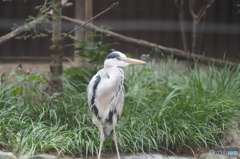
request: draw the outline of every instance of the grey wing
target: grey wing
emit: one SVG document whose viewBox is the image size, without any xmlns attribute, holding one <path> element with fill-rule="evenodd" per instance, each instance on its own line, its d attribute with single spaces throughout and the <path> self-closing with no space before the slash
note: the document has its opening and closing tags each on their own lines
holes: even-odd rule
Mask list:
<svg viewBox="0 0 240 159">
<path fill-rule="evenodd" d="M 122 113 L 123 109 L 124 99 L 124 95 L 125 91 L 124 86 L 121 86 L 121 89 L 117 97 L 116 96 L 117 99 L 115 103 L 114 104 L 116 107 L 116 111 L 118 119 L 119 119 Z"/>
<path fill-rule="evenodd" d="M 87 90 L 88 102 L 89 107 L 92 113 L 96 113 L 97 115 L 97 112 L 94 112 L 97 110 L 94 110 L 95 100 L 96 95 L 96 91 L 97 87 L 101 80 L 100 73 L 101 69 L 97 74 L 93 76 L 93 77 L 89 83 Z"/>
</svg>

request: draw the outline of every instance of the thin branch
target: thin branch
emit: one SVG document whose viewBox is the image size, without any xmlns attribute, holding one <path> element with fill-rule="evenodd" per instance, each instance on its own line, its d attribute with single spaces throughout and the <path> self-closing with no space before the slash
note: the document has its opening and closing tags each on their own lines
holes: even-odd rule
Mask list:
<svg viewBox="0 0 240 159">
<path fill-rule="evenodd" d="M 37 18 L 35 20 L 31 21 L 30 22 L 16 28 L 16 29 L 5 35 L 0 37 L 0 44 L 1 44 L 10 39 L 16 36 L 25 31 L 27 31 L 33 28 L 34 28 L 35 31 L 35 25 L 36 25 L 47 19 L 48 15 L 46 14 L 45 14 L 41 16 L 40 17 L 40 13 L 39 13 Z M 48 0 L 44 0 L 44 5 L 43 3 L 42 7 L 46 6 Z M 71 5 L 68 3 L 63 3 L 66 5 L 64 6 L 63 7 Z M 64 2 L 66 2 L 65 0 Z M 51 14 L 52 16 L 52 13 Z"/>
<path fill-rule="evenodd" d="M 0 44 L 1 44 L 10 39 L 18 35 L 23 32 L 28 30 L 34 27 L 35 27 L 36 24 L 40 23 L 45 20 L 47 16 L 45 15 L 43 16 L 42 16 L 32 21 L 17 28 L 9 33 L 5 35 L 0 37 Z"/>
<path fill-rule="evenodd" d="M 93 30 L 100 32 L 108 36 L 114 37 L 114 38 L 123 42 L 131 44 L 149 48 L 157 48 L 161 50 L 165 53 L 177 56 L 178 57 L 182 57 L 186 59 L 189 59 L 198 60 L 204 63 L 214 63 L 220 65 L 224 65 L 226 64 L 231 66 L 235 66 L 239 65 L 237 63 L 225 61 L 208 57 L 200 55 L 193 54 L 189 54 L 179 49 L 166 47 L 143 40 L 137 39 L 130 37 L 125 36 L 111 31 L 100 28 L 90 23 L 88 24 L 84 24 L 87 22 L 77 19 L 73 19 L 65 16 L 61 17 L 64 19 L 80 25 L 86 25 L 87 28 Z"/>
<path fill-rule="evenodd" d="M 61 4 L 63 8 L 69 6 L 73 5 L 73 3 L 69 2 L 67 1 L 69 0 L 62 0 L 61 3 Z"/>
<path fill-rule="evenodd" d="M 212 4 L 215 0 L 211 0 L 210 2 L 206 2 L 209 0 L 204 0 L 204 1 L 201 7 L 198 12 L 198 14 L 195 14 L 194 12 L 194 8 L 193 10 L 194 6 L 194 0 L 189 0 L 189 7 L 190 13 L 192 17 L 195 21 L 196 23 L 200 23 L 199 22 L 202 18 L 203 17 L 205 16 L 207 9 L 208 9 L 210 8 Z"/>
<path fill-rule="evenodd" d="M 199 16 L 198 20 L 199 22 L 202 18 L 203 17 L 204 17 L 207 11 L 211 6 L 212 4 L 215 0 L 211 0 L 208 4 L 207 0 L 205 0 L 203 3 L 201 10 L 199 11 L 198 18 Z"/>
<path fill-rule="evenodd" d="M 197 16 L 194 12 L 194 8 L 193 10 L 194 3 L 193 5 L 194 1 L 195 0 L 189 0 L 189 10 L 191 15 L 194 20 L 197 19 Z"/>
<path fill-rule="evenodd" d="M 200 19 L 204 16 L 205 8 L 205 7 L 207 3 L 206 1 L 208 0 L 204 0 L 204 1 L 201 7 L 198 12 L 197 17 L 198 18 L 196 19 L 199 23 Z"/>
<path fill-rule="evenodd" d="M 186 35 L 185 27 L 184 16 L 183 8 L 184 2 L 186 0 L 175 0 L 175 5 L 178 11 L 179 22 L 180 26 L 181 34 L 183 45 L 184 51 L 187 52 L 188 50 L 187 40 Z"/>
<path fill-rule="evenodd" d="M 198 24 L 206 14 L 207 13 L 207 9 L 211 6 L 214 1 L 215 0 L 211 0 L 209 3 L 208 0 L 204 0 L 201 7 L 198 12 L 198 14 L 195 14 L 194 11 L 194 4 L 195 0 L 189 0 L 189 10 L 193 20 L 193 25 L 192 42 L 192 49 L 191 51 L 192 53 L 196 53 L 197 41 L 197 26 Z"/>
<path fill-rule="evenodd" d="M 212 3 L 216 0 L 212 0 L 205 6 L 205 10 L 206 10 L 211 7 Z"/>
<path fill-rule="evenodd" d="M 198 53 L 200 53 L 202 49 L 201 50 L 202 46 L 203 34 L 204 24 L 205 26 L 206 13 L 203 18 L 201 26 L 201 30 L 199 40 L 198 49 Z"/>
<path fill-rule="evenodd" d="M 85 26 L 85 25 L 98 17 L 103 14 L 117 6 L 119 3 L 120 2 L 115 2 L 117 3 L 114 3 L 109 7 L 103 11 L 93 17 L 88 20 L 83 24 L 79 26 L 73 30 L 68 33 L 63 37 L 60 39 L 62 40 L 72 33 L 76 31 Z"/>
</svg>

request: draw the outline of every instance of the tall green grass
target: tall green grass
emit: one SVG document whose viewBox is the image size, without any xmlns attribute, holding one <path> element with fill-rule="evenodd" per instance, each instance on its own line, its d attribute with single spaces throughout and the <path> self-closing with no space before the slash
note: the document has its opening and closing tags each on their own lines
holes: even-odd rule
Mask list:
<svg viewBox="0 0 240 159">
<path fill-rule="evenodd" d="M 171 60 L 158 62 L 150 62 L 146 65 L 132 66 L 124 69 L 126 78 L 125 83 L 126 90 L 124 111 L 117 127 L 117 132 L 119 147 L 122 153 L 130 152 L 134 153 L 141 152 L 151 152 L 170 151 L 175 152 L 181 147 L 188 149 L 199 147 L 207 147 L 210 145 L 220 144 L 218 139 L 231 128 L 231 121 L 235 120 L 239 122 L 240 108 L 240 68 L 231 69 L 230 67 L 218 68 L 211 66 L 204 68 L 197 65 L 193 68 L 184 68 L 180 67 L 177 61 Z M 65 70 L 63 79 L 64 83 L 64 96 L 60 97 L 57 95 L 50 96 L 44 92 L 44 86 L 48 83 L 43 73 L 26 75 L 24 74 L 15 74 L 13 70 L 10 74 L 2 74 L 0 85 L 0 147 L 7 151 L 11 151 L 18 153 L 54 152 L 60 155 L 65 154 L 80 156 L 92 156 L 97 153 L 99 144 L 99 139 L 97 127 L 92 124 L 91 117 L 87 104 L 86 91 L 87 83 L 95 72 L 71 68 L 71 70 Z M 115 152 L 115 147 L 112 140 L 106 140 L 103 149 L 104 152 Z"/>
<path fill-rule="evenodd" d="M 189 147 L 203 146 L 207 147 L 208 144 L 217 144 L 219 137 L 226 131 L 232 120 L 239 120 L 240 88 L 239 90 L 240 83 L 239 68 L 232 70 L 227 66 L 221 69 L 211 66 L 205 70 L 197 65 L 192 69 L 180 69 L 179 65 L 173 61 L 169 61 L 160 64 L 152 66 L 152 64 L 144 69 L 132 67 L 127 75 L 127 90 L 125 108 L 123 118 L 127 117 L 126 121 L 128 128 L 124 126 L 122 128 L 126 130 L 133 131 L 130 124 L 134 124 L 135 134 L 130 138 L 135 137 L 135 142 L 138 146 L 133 147 L 133 151 L 156 150 L 163 148 L 174 150 L 182 146 Z M 131 147 L 127 143 L 123 143 L 125 147 Z M 129 123 L 129 121 L 139 121 Z"/>
</svg>

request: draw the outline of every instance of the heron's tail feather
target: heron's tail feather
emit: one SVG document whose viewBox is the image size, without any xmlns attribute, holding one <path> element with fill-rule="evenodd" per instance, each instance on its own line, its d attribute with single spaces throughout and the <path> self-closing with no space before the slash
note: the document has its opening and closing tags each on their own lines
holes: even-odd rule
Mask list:
<svg viewBox="0 0 240 159">
<path fill-rule="evenodd" d="M 113 126 L 107 123 L 104 125 L 103 126 L 104 137 L 106 138 L 110 138 L 113 132 Z"/>
</svg>

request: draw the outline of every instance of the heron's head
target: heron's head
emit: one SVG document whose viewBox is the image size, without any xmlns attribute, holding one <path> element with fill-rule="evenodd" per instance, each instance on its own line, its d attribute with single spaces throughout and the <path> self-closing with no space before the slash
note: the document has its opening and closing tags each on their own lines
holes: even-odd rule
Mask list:
<svg viewBox="0 0 240 159">
<path fill-rule="evenodd" d="M 145 64 L 145 62 L 140 60 L 135 59 L 126 57 L 126 55 L 118 51 L 114 51 L 108 55 L 105 60 L 104 65 L 105 67 L 109 67 L 116 66 L 125 67 L 131 64 Z"/>
</svg>

